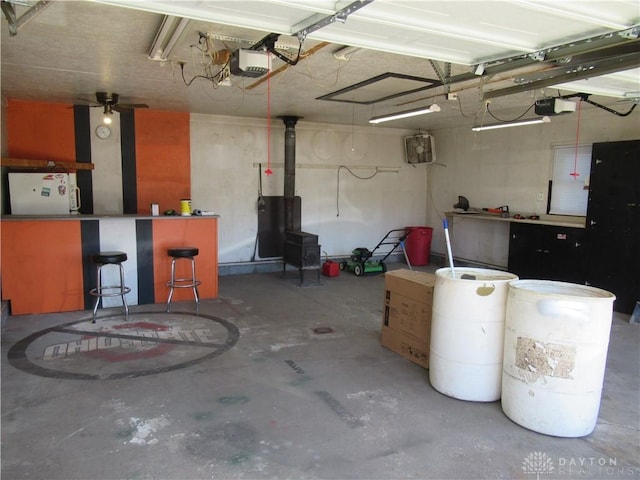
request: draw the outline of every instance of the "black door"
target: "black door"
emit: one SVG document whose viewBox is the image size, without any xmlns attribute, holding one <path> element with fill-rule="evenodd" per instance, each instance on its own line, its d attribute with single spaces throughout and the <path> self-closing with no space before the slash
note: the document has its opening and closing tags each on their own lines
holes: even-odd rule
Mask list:
<svg viewBox="0 0 640 480">
<path fill-rule="evenodd" d="M 587 220 L 587 284 L 607 290 L 616 295 L 615 309 L 620 312 L 631 313 L 637 301 L 640 301 L 640 140 L 618 142 L 600 143 L 593 144 Z"/>
</svg>

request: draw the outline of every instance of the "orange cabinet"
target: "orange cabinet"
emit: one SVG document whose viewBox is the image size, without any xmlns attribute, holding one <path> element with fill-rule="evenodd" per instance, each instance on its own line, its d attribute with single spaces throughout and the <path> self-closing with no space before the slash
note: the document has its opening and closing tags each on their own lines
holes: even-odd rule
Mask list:
<svg viewBox="0 0 640 480">
<path fill-rule="evenodd" d="M 11 300 L 11 311 L 13 315 L 23 314 L 82 310 L 84 306 L 81 237 L 80 220 L 25 220 L 23 221 L 2 221 L 1 227 L 2 281 L 2 300 Z"/>
</svg>

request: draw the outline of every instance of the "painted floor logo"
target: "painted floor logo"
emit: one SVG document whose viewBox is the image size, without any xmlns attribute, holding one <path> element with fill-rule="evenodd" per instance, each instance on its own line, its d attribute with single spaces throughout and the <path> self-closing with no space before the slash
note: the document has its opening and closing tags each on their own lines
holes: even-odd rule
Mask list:
<svg viewBox="0 0 640 480">
<path fill-rule="evenodd" d="M 523 461 L 522 469 L 526 475 L 536 475 L 536 480 L 540 480 L 540 475 L 547 475 L 553 473 L 555 468 L 552 460 L 545 452 L 531 452 Z"/>
<path fill-rule="evenodd" d="M 120 314 L 102 317 L 99 325 L 89 323 L 90 319 L 82 319 L 50 327 L 33 333 L 14 344 L 7 353 L 7 359 L 13 367 L 34 375 L 60 379 L 103 380 L 130 378 L 169 372 L 215 358 L 233 347 L 239 339 L 239 331 L 235 325 L 225 319 L 199 313 L 142 311 L 129 313 L 132 322 L 122 324 Z"/>
</svg>

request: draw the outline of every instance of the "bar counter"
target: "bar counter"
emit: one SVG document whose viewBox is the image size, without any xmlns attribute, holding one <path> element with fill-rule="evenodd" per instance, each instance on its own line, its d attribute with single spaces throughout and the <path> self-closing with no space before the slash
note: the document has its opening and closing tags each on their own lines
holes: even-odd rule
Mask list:
<svg viewBox="0 0 640 480">
<path fill-rule="evenodd" d="M 218 294 L 218 216 L 87 215 L 1 216 L 1 250 L 2 300 L 10 301 L 12 315 L 91 310 L 96 299 L 88 293 L 96 285 L 96 268 L 90 257 L 100 251 L 124 251 L 129 258 L 124 263 L 126 285 L 132 289 L 126 298 L 130 305 L 162 303 L 167 301 L 168 289 L 166 283 L 170 277 L 171 258 L 166 254 L 169 247 L 192 246 L 200 249 L 196 260 L 196 273 L 201 283 L 199 290 L 201 299 L 217 298 Z M 192 289 L 176 289 L 173 301 L 193 299 Z M 116 268 L 106 268 L 104 272 L 104 285 L 118 275 Z M 121 306 L 119 297 L 103 298 L 103 307 Z M 182 270 L 189 262 L 178 262 L 177 275 L 184 276 L 187 272 Z"/>
</svg>

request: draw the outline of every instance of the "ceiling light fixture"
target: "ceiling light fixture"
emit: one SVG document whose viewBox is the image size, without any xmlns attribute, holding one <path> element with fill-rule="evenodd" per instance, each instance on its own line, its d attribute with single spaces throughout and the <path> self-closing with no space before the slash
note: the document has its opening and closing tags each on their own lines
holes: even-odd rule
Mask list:
<svg viewBox="0 0 640 480">
<path fill-rule="evenodd" d="M 113 114 L 112 105 L 108 104 L 104 106 L 104 112 L 103 123 L 108 125 L 112 123 L 112 119 L 111 117 Z"/>
<path fill-rule="evenodd" d="M 166 15 L 163 20 L 150 49 L 148 56 L 149 60 L 162 61 L 167 61 L 171 53 L 189 22 L 189 18 L 184 18 Z"/>
<path fill-rule="evenodd" d="M 479 131 L 495 129 L 522 126 L 538 124 L 545 123 L 550 123 L 551 121 L 550 117 L 544 115 L 543 117 L 536 119 L 527 120 L 514 122 L 509 122 L 497 124 L 481 126 L 472 128 L 472 131 L 479 132 Z"/>
<path fill-rule="evenodd" d="M 405 111 L 381 116 L 373 117 L 369 120 L 369 123 L 376 124 L 393 120 L 411 117 L 441 111 L 440 107 L 436 104 L 432 104 L 431 106 L 427 107 L 423 107 Z"/>
</svg>

